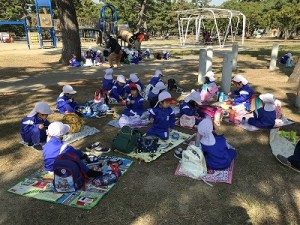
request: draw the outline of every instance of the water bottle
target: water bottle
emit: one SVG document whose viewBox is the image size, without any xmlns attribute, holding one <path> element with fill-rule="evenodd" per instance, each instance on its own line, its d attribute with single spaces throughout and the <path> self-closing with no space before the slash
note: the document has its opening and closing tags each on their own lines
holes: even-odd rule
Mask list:
<svg viewBox="0 0 300 225">
<path fill-rule="evenodd" d="M 229 113 L 229 121 L 232 123 L 236 122 L 235 121 L 235 112 L 232 108 Z"/>
<path fill-rule="evenodd" d="M 90 115 L 91 113 L 91 109 L 89 105 L 90 104 L 86 104 L 85 110 L 87 115 Z"/>
<path fill-rule="evenodd" d="M 220 92 L 219 98 L 219 102 L 224 102 L 225 100 L 225 93 L 224 92 Z"/>
</svg>

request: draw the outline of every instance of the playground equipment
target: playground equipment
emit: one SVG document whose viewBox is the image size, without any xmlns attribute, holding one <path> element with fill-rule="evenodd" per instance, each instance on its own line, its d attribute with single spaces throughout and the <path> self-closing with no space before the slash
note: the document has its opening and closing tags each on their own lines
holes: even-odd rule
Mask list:
<svg viewBox="0 0 300 225">
<path fill-rule="evenodd" d="M 53 12 L 51 4 L 51 0 L 35 0 L 35 14 L 31 13 L 28 17 L 22 20 L 18 21 L 0 21 L 0 25 L 23 25 L 25 34 L 28 48 L 30 49 L 31 44 L 39 43 L 41 48 L 44 48 L 44 42 L 50 42 L 53 47 L 57 47 L 56 38 L 54 24 L 53 16 Z"/>
<path fill-rule="evenodd" d="M 124 24 L 118 25 L 118 16 L 117 9 L 113 5 L 109 4 L 105 4 L 100 10 L 100 18 L 98 19 L 82 18 L 78 18 L 78 22 L 79 26 L 81 41 L 90 42 L 97 41 L 98 44 L 101 44 L 106 41 L 109 36 L 111 36 L 117 39 L 120 39 L 122 45 L 122 41 L 129 43 L 133 43 L 133 34 L 129 30 L 129 24 Z"/>
<path fill-rule="evenodd" d="M 206 44 L 212 44 L 213 40 L 210 36 L 215 30 L 216 36 L 214 40 L 218 43 L 221 49 L 224 45 L 230 32 L 233 43 L 237 34 L 240 21 L 240 17 L 242 17 L 243 28 L 242 29 L 242 46 L 244 43 L 245 30 L 246 22 L 246 16 L 239 11 L 225 9 L 209 8 L 198 8 L 200 9 L 195 9 L 179 11 L 176 11 L 177 15 L 179 35 L 180 37 L 180 43 L 183 47 L 186 43 L 187 37 L 189 31 L 189 27 L 192 21 L 195 21 L 195 40 L 197 44 L 199 42 L 199 38 L 202 33 L 203 37 L 203 42 Z M 223 41 L 221 38 L 221 34 L 220 29 L 217 21 L 220 19 L 228 19 L 228 23 L 224 32 L 223 37 Z M 208 20 L 213 20 L 213 26 L 209 34 L 207 30 L 204 23 Z M 236 24 L 234 24 L 233 18 L 236 18 Z M 201 32 L 201 27 L 202 27 L 205 32 Z M 186 29 L 184 30 L 185 25 Z"/>
</svg>

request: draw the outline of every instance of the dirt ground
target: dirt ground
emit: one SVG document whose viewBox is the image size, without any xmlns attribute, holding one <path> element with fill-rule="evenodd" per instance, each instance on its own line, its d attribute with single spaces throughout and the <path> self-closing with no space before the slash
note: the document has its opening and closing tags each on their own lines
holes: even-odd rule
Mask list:
<svg viewBox="0 0 300 225">
<path fill-rule="evenodd" d="M 20 140 L 19 132 L 21 119 L 32 110 L 35 101 L 47 101 L 54 109 L 56 97 L 60 94 L 63 84 L 71 83 L 78 92 L 76 100 L 82 103 L 92 98 L 95 89 L 99 88 L 104 72 L 108 65 L 96 68 L 71 68 L 62 66 L 57 63 L 60 56 L 60 49 L 35 49 L 27 50 L 23 42 L 13 44 L 0 44 L 0 157 L 0 224 L 117 224 L 147 225 L 168 224 L 300 224 L 300 175 L 280 165 L 271 153 L 269 142 L 269 131 L 265 130 L 249 132 L 225 123 L 217 128 L 217 132 L 225 135 L 231 145 L 235 146 L 238 152 L 238 156 L 235 161 L 233 182 L 231 185 L 218 183 L 211 187 L 202 182 L 184 177 L 174 176 L 178 160 L 173 157 L 173 150 L 152 163 L 141 163 L 135 160 L 133 165 L 117 184 L 99 203 L 94 209 L 88 211 L 49 203 L 8 193 L 7 190 L 23 178 L 42 167 L 42 154 L 19 144 Z M 300 119 L 299 110 L 294 107 L 296 89 L 297 83 L 287 83 L 288 76 L 293 70 L 282 67 L 272 73 L 268 70 L 272 41 L 247 41 L 248 50 L 238 53 L 238 70 L 233 74 L 240 73 L 246 77 L 257 92 L 270 92 L 283 102 L 283 114 L 297 123 L 283 128 L 286 130 L 296 130 L 300 133 L 299 123 Z M 174 78 L 186 91 L 197 87 L 198 54 L 185 55 L 182 49 L 174 47 L 170 51 L 175 57 L 167 61 L 150 61 L 135 65 L 124 65 L 120 71 L 115 71 L 115 75 L 122 74 L 128 77 L 131 72 L 137 72 L 143 83 L 147 82 L 158 67 L 167 75 L 165 79 Z M 105 124 L 112 118 L 108 117 L 100 119 L 86 119 L 87 124 L 100 129 L 100 133 L 77 142 L 73 146 L 80 148 L 93 141 L 100 141 L 108 147 L 117 130 Z M 221 84 L 222 52 L 217 49 L 214 53 L 213 66 L 217 79 L 217 83 Z M 300 52 L 300 44 L 296 42 L 280 43 L 280 55 L 290 50 L 294 55 Z M 168 48 L 170 41 L 150 41 L 144 43 L 142 47 L 161 49 Z M 49 117 L 51 122 L 62 118 L 56 114 Z M 178 129 L 187 133 L 193 133 L 189 130 Z M 121 113 L 121 107 L 114 108 Z M 179 97 L 177 93 L 172 93 L 175 97 Z M 191 48 L 192 51 L 197 52 L 196 48 Z M 112 155 L 119 155 L 113 151 Z M 87 48 L 87 44 L 82 47 Z"/>
</svg>

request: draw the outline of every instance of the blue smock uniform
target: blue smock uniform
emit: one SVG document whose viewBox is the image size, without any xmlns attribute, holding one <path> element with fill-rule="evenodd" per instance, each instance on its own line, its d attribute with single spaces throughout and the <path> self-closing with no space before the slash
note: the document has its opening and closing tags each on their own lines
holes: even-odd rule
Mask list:
<svg viewBox="0 0 300 225">
<path fill-rule="evenodd" d="M 135 114 L 135 113 L 140 116 L 147 111 L 144 108 L 144 100 L 142 96 L 140 95 L 136 96 L 138 97 L 134 97 L 131 95 L 126 99 L 126 103 L 127 109 L 126 108 L 123 112 L 124 115 L 129 116 L 134 116 Z M 130 100 L 131 102 L 132 100 L 136 102 L 134 104 L 130 104 Z"/>
<path fill-rule="evenodd" d="M 255 111 L 253 113 L 254 117 L 248 119 L 248 124 L 252 125 L 259 128 L 265 128 L 269 129 L 274 127 L 276 118 L 276 111 L 265 111 L 263 107 L 262 107 Z"/>
<path fill-rule="evenodd" d="M 119 102 L 121 101 L 120 96 L 124 97 L 126 93 L 125 85 L 123 86 L 120 85 L 116 82 L 113 86 L 110 93 L 109 94 L 110 97 L 115 99 Z"/>
<path fill-rule="evenodd" d="M 205 145 L 201 143 L 200 146 L 204 154 L 206 161 L 206 162 L 208 169 L 218 170 L 222 170 L 228 168 L 230 165 L 232 161 L 236 156 L 237 154 L 235 150 L 230 148 L 228 148 L 226 140 L 224 136 L 218 135 L 220 136 L 215 136 L 216 143 L 214 145 L 210 146 Z"/>
<path fill-rule="evenodd" d="M 48 120 L 44 120 L 38 117 L 36 113 L 36 115 L 32 117 L 28 117 L 28 116 L 22 119 L 21 128 L 21 134 L 23 141 L 33 145 L 40 144 L 40 142 L 46 142 L 47 137 L 46 130 L 50 123 Z M 43 124 L 45 128 L 41 129 L 39 129 L 39 125 L 42 124 Z"/>
<path fill-rule="evenodd" d="M 58 111 L 62 114 L 65 114 L 66 111 L 71 112 L 69 113 L 74 113 L 76 108 L 80 106 L 75 102 L 71 101 L 72 100 L 68 97 L 64 95 L 60 95 L 57 99 L 56 103 L 56 107 Z"/>
<path fill-rule="evenodd" d="M 70 65 L 73 67 L 80 67 L 81 65 L 79 61 L 75 58 L 72 58 L 70 61 Z"/>
<path fill-rule="evenodd" d="M 161 77 L 152 77 L 149 83 L 149 84 L 153 85 L 153 88 L 159 81 L 163 81 L 159 78 Z"/>
<path fill-rule="evenodd" d="M 115 83 L 116 82 L 112 79 L 109 79 L 103 78 L 102 83 L 102 90 L 105 91 L 110 91 Z"/>
<path fill-rule="evenodd" d="M 171 107 L 167 108 L 156 107 L 156 108 L 151 109 L 150 112 L 149 119 L 153 118 L 154 119 L 153 124 L 149 130 L 147 131 L 147 135 L 152 135 L 157 136 L 161 139 L 166 141 L 169 137 L 169 129 L 173 129 L 175 125 L 175 114 Z"/>
<path fill-rule="evenodd" d="M 60 154 L 64 153 L 68 153 L 78 155 L 76 156 L 81 157 L 83 156 L 83 152 L 79 150 L 74 149 L 73 147 L 68 145 L 64 145 L 62 140 L 60 138 L 56 137 L 51 137 L 49 141 L 43 146 L 43 147 L 44 169 L 47 171 L 53 171 L 53 165 L 56 159 Z M 81 168 L 87 173 L 89 170 L 89 168 L 82 162 Z"/>
<path fill-rule="evenodd" d="M 249 104 L 251 104 L 250 99 L 251 101 L 251 98 L 254 93 L 254 92 L 250 87 L 248 84 L 246 84 L 238 90 L 233 91 L 232 94 L 238 95 L 234 98 L 234 102 L 233 105 L 237 105 L 241 104 L 245 102 Z"/>
<path fill-rule="evenodd" d="M 198 110 L 191 108 L 193 107 L 190 107 L 188 103 L 184 101 L 180 106 L 180 116 L 184 115 L 191 116 L 195 116 L 197 111 Z M 200 120 L 196 118 L 195 119 L 195 124 L 198 125 L 201 120 Z"/>
</svg>

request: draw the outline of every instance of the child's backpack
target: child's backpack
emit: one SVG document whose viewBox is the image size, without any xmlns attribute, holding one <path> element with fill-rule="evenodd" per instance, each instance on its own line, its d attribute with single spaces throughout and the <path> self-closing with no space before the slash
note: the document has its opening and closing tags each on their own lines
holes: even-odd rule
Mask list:
<svg viewBox="0 0 300 225">
<path fill-rule="evenodd" d="M 184 174 L 188 176 L 196 179 L 206 175 L 207 174 L 207 170 L 206 163 L 202 150 L 198 147 L 194 145 L 189 145 L 186 150 L 183 151 L 182 154 L 181 166 L 179 171 Z"/>
<path fill-rule="evenodd" d="M 161 53 L 157 53 L 156 55 L 156 59 L 161 60 L 162 58 L 162 54 Z"/>
<path fill-rule="evenodd" d="M 259 94 L 253 94 L 250 99 L 250 110 L 253 111 L 254 111 L 262 107 L 263 106 L 262 101 L 259 97 Z"/>
<path fill-rule="evenodd" d="M 137 141 L 142 135 L 142 133 L 137 129 L 132 129 L 128 126 L 123 126 L 116 136 L 115 137 L 112 142 L 112 148 L 124 153 L 129 153 L 133 151 L 137 148 Z"/>
<path fill-rule="evenodd" d="M 168 89 L 169 91 L 176 90 L 177 89 L 177 85 L 175 79 L 169 79 L 168 82 Z"/>
<path fill-rule="evenodd" d="M 76 191 L 80 189 L 85 190 L 85 185 L 88 178 L 87 174 L 85 172 L 82 167 L 82 163 L 80 160 L 79 156 L 69 153 L 64 153 L 60 155 L 56 158 L 56 159 L 53 166 L 54 172 L 54 176 L 53 185 L 56 192 L 66 193 L 67 192 L 72 192 Z"/>
<path fill-rule="evenodd" d="M 77 114 L 73 113 L 71 113 L 64 115 L 64 116 L 62 120 L 62 122 L 70 126 L 70 130 L 69 133 L 75 133 L 80 132 L 81 128 L 84 123 L 84 122 Z"/>
<path fill-rule="evenodd" d="M 195 116 L 182 115 L 180 118 L 179 123 L 180 121 L 180 126 L 189 128 L 193 128 L 195 125 L 196 121 Z"/>
</svg>

